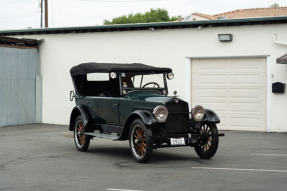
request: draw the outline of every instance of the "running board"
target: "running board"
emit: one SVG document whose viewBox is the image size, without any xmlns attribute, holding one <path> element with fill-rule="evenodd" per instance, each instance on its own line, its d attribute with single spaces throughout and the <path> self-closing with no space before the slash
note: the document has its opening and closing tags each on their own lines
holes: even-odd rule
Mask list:
<svg viewBox="0 0 287 191">
<path fill-rule="evenodd" d="M 106 139 L 115 140 L 119 139 L 119 137 L 117 133 L 106 134 L 100 133 L 101 132 L 97 130 L 93 132 L 86 132 L 83 134 L 95 137 L 105 138 Z"/>
</svg>

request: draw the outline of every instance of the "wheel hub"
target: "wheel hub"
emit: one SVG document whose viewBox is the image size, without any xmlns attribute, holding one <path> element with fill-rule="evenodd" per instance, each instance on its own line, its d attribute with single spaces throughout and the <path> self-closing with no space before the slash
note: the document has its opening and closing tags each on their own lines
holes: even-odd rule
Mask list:
<svg viewBox="0 0 287 191">
<path fill-rule="evenodd" d="M 78 134 L 80 136 L 84 135 L 83 134 L 83 132 L 82 131 L 78 131 L 77 135 Z"/>
<path fill-rule="evenodd" d="M 208 138 L 204 137 L 206 138 L 202 138 L 202 143 L 205 144 L 208 142 Z"/>
</svg>

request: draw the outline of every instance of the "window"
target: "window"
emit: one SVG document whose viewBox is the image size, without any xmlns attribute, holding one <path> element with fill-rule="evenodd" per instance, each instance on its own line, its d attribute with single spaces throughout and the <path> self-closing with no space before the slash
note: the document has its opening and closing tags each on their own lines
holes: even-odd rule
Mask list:
<svg viewBox="0 0 287 191">
<path fill-rule="evenodd" d="M 91 73 L 87 74 L 87 81 L 109 81 L 109 74 L 107 73 Z"/>
<path fill-rule="evenodd" d="M 186 21 L 190 20 L 191 16 L 186 16 L 184 19 L 184 21 Z"/>
<path fill-rule="evenodd" d="M 140 73 L 123 73 L 121 74 L 122 78 L 122 84 L 123 88 L 164 88 L 164 75 L 162 74 L 154 74 L 146 73 L 148 74 Z"/>
</svg>

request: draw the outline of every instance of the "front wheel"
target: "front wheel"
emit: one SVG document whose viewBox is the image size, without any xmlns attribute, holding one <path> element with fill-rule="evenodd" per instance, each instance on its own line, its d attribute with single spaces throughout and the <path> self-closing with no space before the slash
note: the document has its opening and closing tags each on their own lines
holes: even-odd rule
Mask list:
<svg viewBox="0 0 287 191">
<path fill-rule="evenodd" d="M 82 116 L 78 116 L 75 121 L 74 130 L 74 140 L 76 147 L 79 151 L 83 151 L 83 152 L 87 150 L 89 146 L 90 142 L 90 136 L 84 134 L 84 130 L 85 130 Z"/>
<path fill-rule="evenodd" d="M 145 124 L 139 119 L 135 119 L 137 120 L 134 120 L 131 126 L 129 136 L 129 140 L 130 148 L 132 155 L 136 161 L 142 163 L 146 162 L 150 159 L 153 149 L 153 142 L 150 136 L 152 136 L 152 132 L 151 129 L 147 128 Z"/>
<path fill-rule="evenodd" d="M 218 134 L 218 130 L 216 124 L 212 123 L 205 123 L 201 125 L 200 133 L 201 135 L 205 135 L 205 136 L 201 138 L 194 148 L 199 157 L 204 159 L 208 159 L 212 158 L 215 154 L 217 150 L 218 146 L 219 140 L 218 136 L 211 136 L 211 134 Z"/>
</svg>

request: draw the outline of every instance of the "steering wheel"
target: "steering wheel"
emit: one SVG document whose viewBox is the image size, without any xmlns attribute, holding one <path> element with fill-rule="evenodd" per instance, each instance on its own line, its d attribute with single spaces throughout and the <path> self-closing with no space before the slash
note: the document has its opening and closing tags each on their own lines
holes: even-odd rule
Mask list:
<svg viewBox="0 0 287 191">
<path fill-rule="evenodd" d="M 144 88 L 149 85 L 154 84 L 153 88 L 155 88 L 156 85 L 158 89 L 159 87 L 160 89 L 160 85 L 158 83 L 154 82 L 150 82 L 148 83 L 147 83 L 141 87 Z"/>
</svg>

